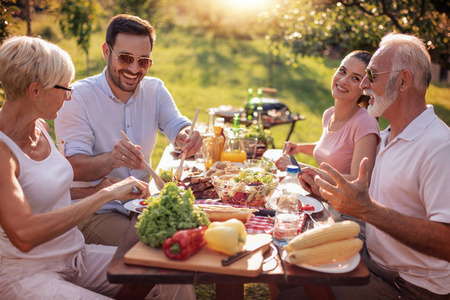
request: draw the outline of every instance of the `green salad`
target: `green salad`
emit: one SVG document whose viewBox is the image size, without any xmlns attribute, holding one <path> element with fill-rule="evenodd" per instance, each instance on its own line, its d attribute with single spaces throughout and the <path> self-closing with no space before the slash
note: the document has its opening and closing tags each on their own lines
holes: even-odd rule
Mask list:
<svg viewBox="0 0 450 300">
<path fill-rule="evenodd" d="M 234 182 L 239 183 L 243 182 L 244 183 L 248 185 L 248 184 L 257 182 L 258 183 L 253 185 L 255 185 L 266 184 L 271 182 L 273 178 L 273 175 L 269 173 L 263 172 L 255 171 L 250 168 L 246 169 L 244 169 L 239 172 L 239 174 L 233 177 Z"/>
<path fill-rule="evenodd" d="M 165 183 L 174 181 L 174 175 L 173 168 L 171 168 L 168 170 L 159 169 L 159 176 Z"/>
<path fill-rule="evenodd" d="M 153 247 L 161 247 L 164 241 L 173 235 L 178 230 L 195 228 L 204 225 L 209 225 L 210 223 L 208 216 L 202 209 L 194 205 L 195 201 L 195 197 L 190 189 L 186 191 L 179 188 L 176 183 L 172 182 L 166 184 L 157 197 L 150 197 L 147 201 L 149 204 L 138 217 L 139 221 L 136 225 L 138 236 L 142 242 Z"/>
</svg>

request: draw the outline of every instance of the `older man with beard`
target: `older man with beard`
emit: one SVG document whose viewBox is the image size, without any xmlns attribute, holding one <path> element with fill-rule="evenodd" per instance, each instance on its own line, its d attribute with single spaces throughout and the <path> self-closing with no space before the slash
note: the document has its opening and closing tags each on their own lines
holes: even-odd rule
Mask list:
<svg viewBox="0 0 450 300">
<path fill-rule="evenodd" d="M 366 248 L 362 252 L 362 256 L 370 271 L 370 284 L 359 287 L 331 287 L 337 299 L 449 299 L 450 287 L 450 183 L 450 129 L 435 114 L 432 106 L 425 103 L 425 96 L 431 77 L 431 66 L 430 57 L 422 41 L 418 37 L 402 34 L 389 34 L 382 39 L 380 46 L 372 58 L 360 87 L 371 97 L 369 111 L 372 116 L 382 116 L 390 122 L 390 126 L 382 132 L 382 139 L 369 187 L 366 157 L 361 163 L 358 178 L 349 182 L 338 172 L 326 163 L 320 166 L 336 181 L 333 185 L 318 177 L 313 179 L 303 174 L 302 180 L 315 186 L 315 190 L 337 210 L 367 222 Z M 298 293 L 291 290 L 281 294 L 281 299 L 288 299 L 290 295 L 298 299 Z"/>
<path fill-rule="evenodd" d="M 67 158 L 73 167 L 75 186 L 91 186 L 94 191 L 100 186 L 131 176 L 148 182 L 150 176 L 142 160 L 150 161 L 159 130 L 175 145 L 182 147 L 188 157 L 198 151 L 202 144 L 202 137 L 196 129 L 189 139 L 188 132 L 191 123 L 187 118 L 182 116 L 169 92 L 162 81 L 154 77 L 144 77 L 153 63 L 152 54 L 156 37 L 154 29 L 148 22 L 137 17 L 128 15 L 118 15 L 111 19 L 107 27 L 106 41 L 102 46 L 103 56 L 108 65 L 101 74 L 78 81 L 74 85 L 73 99 L 65 104 L 55 122 L 56 136 L 59 149 Z M 87 243 L 110 245 L 117 245 L 129 225 L 128 211 L 120 203 L 110 202 L 104 206 L 94 215 L 79 226 L 85 237 Z M 121 130 L 126 133 L 131 142 L 122 139 Z M 72 195 L 73 200 L 85 196 L 78 193 Z"/>
</svg>

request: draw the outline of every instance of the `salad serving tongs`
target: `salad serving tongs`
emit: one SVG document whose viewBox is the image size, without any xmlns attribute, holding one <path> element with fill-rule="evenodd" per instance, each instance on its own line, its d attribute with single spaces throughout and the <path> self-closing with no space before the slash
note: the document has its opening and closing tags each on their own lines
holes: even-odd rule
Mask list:
<svg viewBox="0 0 450 300">
<path fill-rule="evenodd" d="M 180 164 L 177 169 L 174 175 L 175 178 L 179 180 L 180 180 L 183 172 L 183 166 L 186 155 L 186 154 L 184 151 L 181 158 Z M 195 125 L 198 115 L 199 111 L 199 107 L 197 107 L 196 111 L 189 133 L 189 138 L 190 138 L 194 130 Z"/>
<path fill-rule="evenodd" d="M 142 159 L 150 175 L 154 179 L 156 187 L 161 191 L 164 187 L 164 182 L 159 176 L 145 160 L 146 159 Z M 131 142 L 131 141 L 125 133 L 126 132 L 121 131 L 121 134 L 123 138 L 129 142 Z"/>
</svg>

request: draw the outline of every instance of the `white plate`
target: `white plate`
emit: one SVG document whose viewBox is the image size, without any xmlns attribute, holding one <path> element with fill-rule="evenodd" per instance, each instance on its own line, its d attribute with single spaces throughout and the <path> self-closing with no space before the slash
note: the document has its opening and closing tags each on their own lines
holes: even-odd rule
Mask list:
<svg viewBox="0 0 450 300">
<path fill-rule="evenodd" d="M 299 196 L 300 201 L 301 201 L 303 206 L 308 204 L 309 205 L 314 206 L 315 209 L 310 213 L 315 213 L 323 211 L 323 207 L 322 203 L 314 198 L 307 196 Z M 268 207 L 274 210 L 276 210 L 277 206 L 276 201 L 277 203 L 277 199 L 279 196 L 279 192 L 280 191 L 276 190 L 269 199 L 267 203 Z"/>
<path fill-rule="evenodd" d="M 134 199 L 136 200 L 131 200 L 125 203 L 124 206 L 127 210 L 138 213 L 142 213 L 143 212 L 136 209 L 141 208 L 147 207 L 145 205 L 141 205 L 140 202 L 144 200 L 142 199 Z"/>
<path fill-rule="evenodd" d="M 315 266 L 308 265 L 304 264 L 294 264 L 294 265 L 310 270 L 327 273 L 336 273 L 334 274 L 342 273 L 346 273 L 351 271 L 355 269 L 358 265 L 360 261 L 360 254 L 358 253 L 350 259 L 344 261 L 333 263 Z M 282 255 L 282 259 L 290 264 L 289 258 L 286 251 L 283 251 Z"/>
<path fill-rule="evenodd" d="M 263 157 L 264 158 L 267 160 L 272 161 L 274 161 L 281 157 L 283 154 L 282 150 L 280 149 L 268 149 L 268 150 L 264 152 Z"/>
</svg>

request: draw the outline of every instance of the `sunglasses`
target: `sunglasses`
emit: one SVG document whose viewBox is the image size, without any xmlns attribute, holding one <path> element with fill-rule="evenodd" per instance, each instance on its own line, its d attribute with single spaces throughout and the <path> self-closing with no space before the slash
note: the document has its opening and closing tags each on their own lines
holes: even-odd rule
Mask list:
<svg viewBox="0 0 450 300">
<path fill-rule="evenodd" d="M 376 73 L 374 73 L 370 70 L 372 69 L 367 68 L 365 71 L 366 74 L 368 78 L 371 83 L 374 83 L 374 76 L 382 74 L 385 74 L 395 72 L 400 72 L 404 70 L 389 71 Z"/>
<path fill-rule="evenodd" d="M 65 95 L 66 99 L 70 99 L 73 91 L 73 88 L 69 88 L 57 85 L 55 85 L 54 88 L 65 90 Z"/>
<path fill-rule="evenodd" d="M 109 47 L 111 51 L 116 57 L 118 61 L 121 66 L 128 66 L 130 65 L 134 62 L 135 58 L 138 62 L 138 64 L 141 69 L 145 69 L 151 67 L 153 63 L 153 60 L 150 53 L 150 57 L 139 57 L 129 54 L 122 54 L 116 55 L 111 46 L 108 44 Z"/>
</svg>

